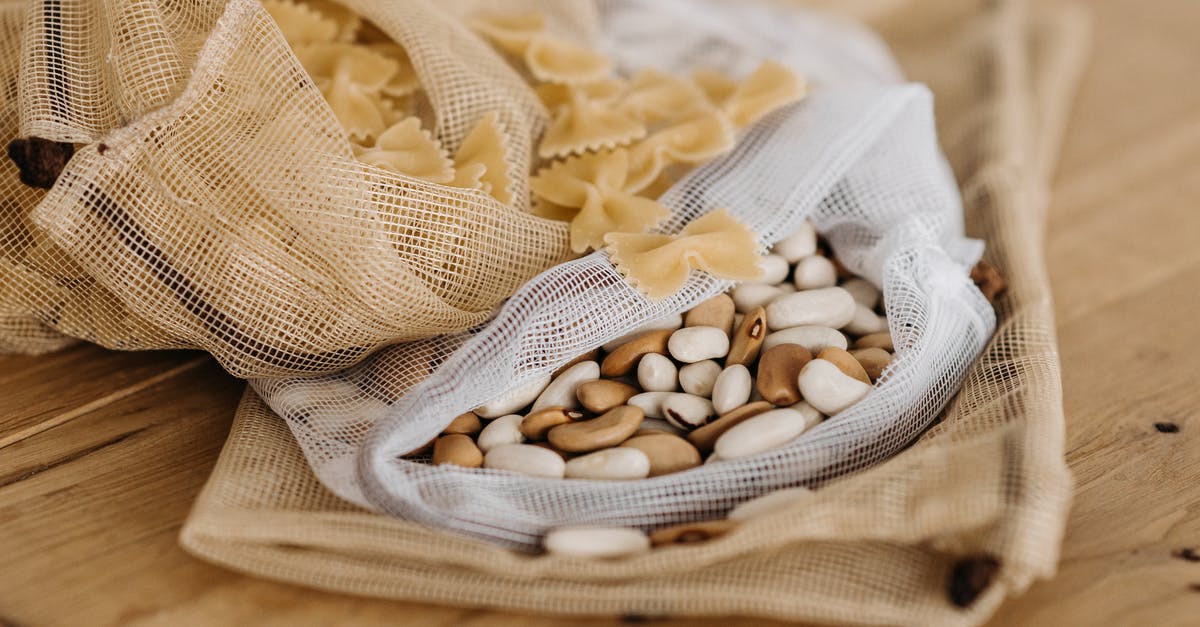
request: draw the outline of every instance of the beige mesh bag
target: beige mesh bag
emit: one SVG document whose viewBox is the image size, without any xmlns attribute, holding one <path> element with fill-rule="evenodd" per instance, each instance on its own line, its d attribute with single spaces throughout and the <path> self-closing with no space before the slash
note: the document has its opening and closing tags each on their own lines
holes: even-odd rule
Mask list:
<svg viewBox="0 0 1200 627">
<path fill-rule="evenodd" d="M 444 186 L 366 166 L 356 161 L 334 115 L 263 8 L 252 0 L 219 1 L 115 0 L 82 3 L 49 1 L 6 4 L 4 46 L 21 45 L 3 57 L 4 112 L 7 136 L 33 137 L 82 145 L 46 195 L 21 186 L 10 163 L 4 164 L 0 310 L 4 316 L 0 343 L 24 350 L 50 349 L 62 343 L 59 333 L 121 349 L 202 347 L 234 375 L 265 377 L 343 369 L 382 345 L 463 330 L 484 321 L 499 302 L 532 276 L 567 257 L 566 225 L 527 214 L 531 145 L 546 125 L 547 112 L 518 73 L 439 2 L 349 3 L 405 47 L 426 90 L 433 133 L 452 152 L 481 115 L 495 110 L 505 130 L 514 201 L 506 207 L 481 191 Z M 562 21 L 566 33 L 583 27 Z"/>
</svg>

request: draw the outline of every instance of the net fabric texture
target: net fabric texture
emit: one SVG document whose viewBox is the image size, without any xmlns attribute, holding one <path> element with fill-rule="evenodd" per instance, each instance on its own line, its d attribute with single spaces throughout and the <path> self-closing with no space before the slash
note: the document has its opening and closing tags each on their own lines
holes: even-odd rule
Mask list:
<svg viewBox="0 0 1200 627">
<path fill-rule="evenodd" d="M 17 232 L 0 245 L 3 327 L 0 345 L 30 351 L 70 336 L 121 349 L 202 347 L 235 376 L 272 377 L 342 370 L 383 345 L 469 329 L 488 319 L 498 303 L 537 273 L 567 258 L 566 225 L 527 213 L 532 145 L 547 123 L 547 112 L 518 73 L 464 25 L 452 9 L 471 10 L 468 2 L 348 3 L 405 47 L 429 96 L 422 110 L 442 146 L 453 151 L 481 116 L 494 110 L 505 130 L 514 201 L 505 206 L 481 191 L 442 186 L 356 162 L 335 117 L 266 12 L 253 0 L 186 2 L 147 0 L 64 3 L 48 1 L 24 4 L 24 32 L 3 43 L 21 42 L 19 52 L 5 56 L 5 125 L 19 114 L 19 134 L 82 144 L 51 190 L 44 194 L 21 190 L 12 166 L 5 164 L 3 225 Z M 564 31 L 586 36 L 591 12 L 584 8 L 556 21 Z M 17 8 L 7 4 L 6 28 L 18 33 Z M 11 97 L 18 58 L 21 65 L 15 100 Z"/>
<path fill-rule="evenodd" d="M 631 287 L 602 251 L 556 266 L 523 285 L 486 326 L 460 336 L 391 347 L 347 372 L 297 379 L 254 379 L 253 388 L 288 421 L 321 480 L 342 497 L 379 511 L 520 548 L 535 548 L 546 529 L 563 524 L 610 524 L 651 527 L 720 516 L 740 502 L 770 490 L 800 483 L 812 486 L 894 455 L 928 426 L 953 393 L 994 328 L 994 313 L 966 276 L 980 253 L 981 243 L 963 238 L 960 196 L 936 145 L 930 94 L 920 86 L 900 84 L 885 56 L 877 55 L 839 80 L 829 70 L 806 102 L 777 112 L 749 130 L 731 153 L 688 174 L 658 200 L 673 212 L 662 232 L 675 233 L 694 218 L 718 207 L 729 210 L 769 244 L 811 220 L 850 269 L 882 286 L 899 355 L 873 396 L 787 446 L 754 458 L 709 465 L 676 475 L 629 483 L 546 480 L 490 470 L 467 470 L 399 459 L 437 435 L 450 419 L 645 323 L 684 310 L 730 287 L 730 283 L 695 272 L 683 289 L 660 301 L 648 300 Z M 785 40 L 770 12 L 741 11 L 729 6 L 627 1 L 602 5 L 602 32 L 626 64 L 653 65 L 656 59 L 687 59 L 686 51 L 702 47 L 723 49 L 722 55 L 704 59 L 708 66 L 730 74 L 755 65 L 762 51 L 738 42 L 766 40 L 779 60 L 810 59 L 807 44 L 773 48 Z M 873 39 L 842 24 L 843 38 L 823 41 L 820 58 L 849 58 L 873 49 Z M 647 21 L 682 23 L 681 35 L 664 39 L 661 33 L 621 29 Z M 815 31 L 823 18 L 782 15 Z M 427 374 L 411 390 L 398 388 Z"/>
<path fill-rule="evenodd" d="M 50 241 L 36 231 L 28 221 L 28 213 L 44 196 L 44 191 L 24 185 L 19 181 L 17 167 L 8 158 L 0 159 L 0 352 L 40 353 L 52 351 L 70 344 L 73 340 L 45 324 L 22 307 L 25 288 L 32 286 L 36 289 L 51 292 L 58 289 L 52 277 L 39 268 L 60 254 Z M 0 133 L 5 138 L 17 137 L 18 132 L 20 108 L 18 99 L 20 51 L 25 5 L 20 2 L 2 2 L 0 6 Z"/>
<path fill-rule="evenodd" d="M 180 538 L 185 547 L 196 555 L 242 571 L 331 590 L 396 599 L 570 614 L 750 614 L 802 620 L 865 624 L 965 625 L 982 623 L 1004 598 L 1053 573 L 1070 493 L 1070 478 L 1062 458 L 1061 392 L 1048 288 L 1040 249 L 1045 207 L 1045 187 L 1070 90 L 1085 45 L 1079 13 L 1037 13 L 1026 19 L 1017 3 L 954 5 L 916 0 L 901 4 L 897 23 L 886 10 L 874 13 L 910 77 L 929 83 L 938 97 L 938 129 L 964 191 L 967 232 L 988 240 L 987 258 L 1003 268 L 1012 286 L 1000 304 L 997 333 L 936 426 L 888 461 L 827 483 L 806 504 L 754 521 L 712 543 L 657 552 L 616 563 L 583 562 L 548 556 L 533 557 L 367 510 L 339 498 L 318 481 L 286 423 L 252 393 L 247 394 L 226 447 Z M 1001 565 L 995 580 L 967 610 L 950 604 L 945 591 L 948 574 L 959 556 L 990 553 Z M 427 356 L 454 348 L 427 344 Z"/>
</svg>

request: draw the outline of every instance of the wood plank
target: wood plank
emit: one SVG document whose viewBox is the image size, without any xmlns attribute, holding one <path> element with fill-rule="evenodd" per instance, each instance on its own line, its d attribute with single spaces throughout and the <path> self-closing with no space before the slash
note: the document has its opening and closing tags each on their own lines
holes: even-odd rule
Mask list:
<svg viewBox="0 0 1200 627">
<path fill-rule="evenodd" d="M 119 624 L 173 602 L 229 575 L 225 571 L 193 559 L 164 559 L 165 554 L 186 557 L 174 542 L 178 530 L 218 454 L 243 385 L 208 362 L 183 383 L 171 379 L 70 422 L 15 443 L 4 449 L 4 470 L 0 472 L 0 553 L 6 557 L 0 572 L 0 623 L 47 625 Z"/>
<path fill-rule="evenodd" d="M 180 374 L 206 360 L 200 353 L 184 351 L 119 352 L 106 350 L 96 346 L 81 344 L 56 353 L 38 356 L 0 355 L 0 449 L 14 442 L 71 419 L 87 411 L 99 408 L 145 386 L 147 380 Z M 63 377 L 69 372 L 69 381 Z"/>
</svg>

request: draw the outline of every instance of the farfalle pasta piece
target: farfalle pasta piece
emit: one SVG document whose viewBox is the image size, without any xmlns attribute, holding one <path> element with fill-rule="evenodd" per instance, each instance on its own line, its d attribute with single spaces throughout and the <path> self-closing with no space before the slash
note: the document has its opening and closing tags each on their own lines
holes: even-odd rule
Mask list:
<svg viewBox="0 0 1200 627">
<path fill-rule="evenodd" d="M 507 147 L 504 131 L 496 112 L 490 112 L 481 118 L 460 145 L 454 158 L 455 176 L 451 184 L 460 187 L 476 187 L 484 189 L 501 203 L 508 204 L 512 202 L 512 196 L 508 166 L 506 161 Z"/>
<path fill-rule="evenodd" d="M 692 77 L 693 82 L 705 95 L 713 105 L 722 106 L 736 90 L 738 85 L 735 80 L 721 73 L 711 70 L 704 69 L 693 72 Z"/>
<path fill-rule="evenodd" d="M 364 163 L 438 183 L 449 183 L 454 177 L 453 163 L 444 153 L 439 143 L 420 127 L 420 119 L 412 117 L 392 126 L 380 135 L 374 146 L 369 148 L 354 147 L 357 158 Z"/>
<path fill-rule="evenodd" d="M 779 63 L 769 60 L 764 62 L 744 81 L 736 89 L 722 105 L 738 128 L 749 126 L 774 110 L 802 99 L 806 93 L 806 84 L 798 75 Z"/>
<path fill-rule="evenodd" d="M 470 21 L 470 26 L 500 49 L 512 55 L 521 57 L 531 74 L 540 81 L 569 84 L 586 84 L 602 79 L 611 71 L 611 61 L 606 57 L 575 43 L 548 35 L 543 15 L 537 12 L 513 15 L 487 15 L 477 16 Z"/>
<path fill-rule="evenodd" d="M 706 108 L 712 108 L 707 102 L 706 94 L 692 81 L 655 70 L 644 70 L 635 76 L 626 92 L 622 96 L 619 105 L 621 109 L 648 124 L 674 121 L 691 117 Z"/>
<path fill-rule="evenodd" d="M 661 176 L 666 167 L 674 163 L 697 164 L 707 161 L 729 150 L 735 144 L 735 135 L 733 127 L 727 116 L 719 110 L 711 109 L 690 119 L 659 130 L 629 148 L 629 171 L 625 190 L 636 193 L 644 191 Z"/>
<path fill-rule="evenodd" d="M 545 35 L 540 35 L 532 40 L 523 53 L 525 63 L 531 74 L 539 80 L 547 82 L 570 84 L 585 84 L 601 80 L 610 72 L 612 64 L 610 59 L 587 48 L 565 40 Z"/>
<path fill-rule="evenodd" d="M 316 10 L 322 15 L 336 24 L 337 28 L 336 40 L 343 42 L 355 41 L 363 24 L 363 20 L 357 13 L 333 0 L 306 0 L 306 4 Z"/>
<path fill-rule="evenodd" d="M 563 106 L 570 105 L 573 91 L 580 91 L 590 101 L 603 101 L 610 102 L 616 99 L 625 88 L 625 83 L 618 79 L 607 77 L 594 82 L 575 86 L 559 83 L 542 83 L 535 86 L 535 91 L 540 99 L 547 109 L 553 112 Z"/>
<path fill-rule="evenodd" d="M 474 31 L 484 36 L 500 49 L 514 55 L 523 55 L 533 39 L 545 32 L 545 20 L 541 13 L 534 12 L 514 15 L 506 14 L 476 16 L 470 20 L 469 24 Z"/>
<path fill-rule="evenodd" d="M 645 137 L 647 130 L 644 124 L 633 116 L 619 111 L 603 100 L 593 100 L 588 98 L 585 88 L 569 86 L 569 101 L 557 108 L 552 122 L 539 145 L 538 155 L 547 159 L 620 146 Z"/>
<path fill-rule="evenodd" d="M 758 278 L 762 271 L 758 265 L 760 248 L 753 233 L 743 224 L 723 209 L 717 209 L 691 222 L 677 236 L 637 233 L 610 233 L 604 237 L 612 262 L 634 287 L 647 296 L 656 299 L 667 297 L 684 285 L 691 270 L 698 269 L 720 278 L 735 280 L 752 280 Z"/>
<path fill-rule="evenodd" d="M 275 21 L 289 44 L 293 46 L 334 41 L 338 34 L 338 24 L 311 7 L 298 4 L 290 0 L 263 0 L 262 5 Z"/>
<path fill-rule="evenodd" d="M 530 182 L 530 189 L 553 208 L 576 210 L 569 230 L 572 249 L 578 253 L 602 246 L 605 234 L 615 231 L 626 232 L 641 232 L 654 227 L 670 213 L 658 202 L 625 191 L 629 154 L 624 148 L 597 153 L 592 153 L 558 162 L 538 173 Z"/>
<path fill-rule="evenodd" d="M 420 80 L 405 49 L 394 43 L 375 43 L 367 46 L 367 48 L 397 62 L 397 71 L 381 89 L 382 93 L 394 98 L 398 98 L 410 95 L 421 88 Z"/>
<path fill-rule="evenodd" d="M 349 136 L 360 140 L 378 136 L 387 127 L 379 96 L 382 89 L 399 70 L 399 64 L 395 61 L 361 46 L 342 43 L 322 43 L 297 47 L 295 51 L 302 64 L 312 77 Z"/>
</svg>

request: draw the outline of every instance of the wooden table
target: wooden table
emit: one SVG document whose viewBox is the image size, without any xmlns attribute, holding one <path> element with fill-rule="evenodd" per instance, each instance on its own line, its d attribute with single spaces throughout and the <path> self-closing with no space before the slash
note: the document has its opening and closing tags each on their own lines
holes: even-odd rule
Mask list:
<svg viewBox="0 0 1200 627">
<path fill-rule="evenodd" d="M 1200 546 L 1200 259 L 1200 55 L 1200 2 L 1171 0 L 1150 7 L 1136 0 L 1096 1 L 1095 53 L 1076 104 L 1054 189 L 1048 245 L 1062 355 L 1068 426 L 1067 458 L 1077 478 L 1077 492 L 1057 578 L 1004 605 L 994 625 L 1200 625 L 1200 563 L 1180 556 L 1181 549 Z M 196 560 L 179 550 L 175 538 L 222 445 L 242 385 L 194 352 L 118 353 L 78 346 L 50 357 L 0 357 L 0 625 L 218 624 L 357 625 L 381 623 L 533 626 L 559 624 L 555 619 L 359 599 L 246 577 Z M 757 624 L 762 621 L 713 619 L 686 624 Z M 570 624 L 613 624 L 619 621 L 598 619 Z M 1178 426 L 1177 433 L 1156 429 L 1158 423 Z"/>
</svg>

